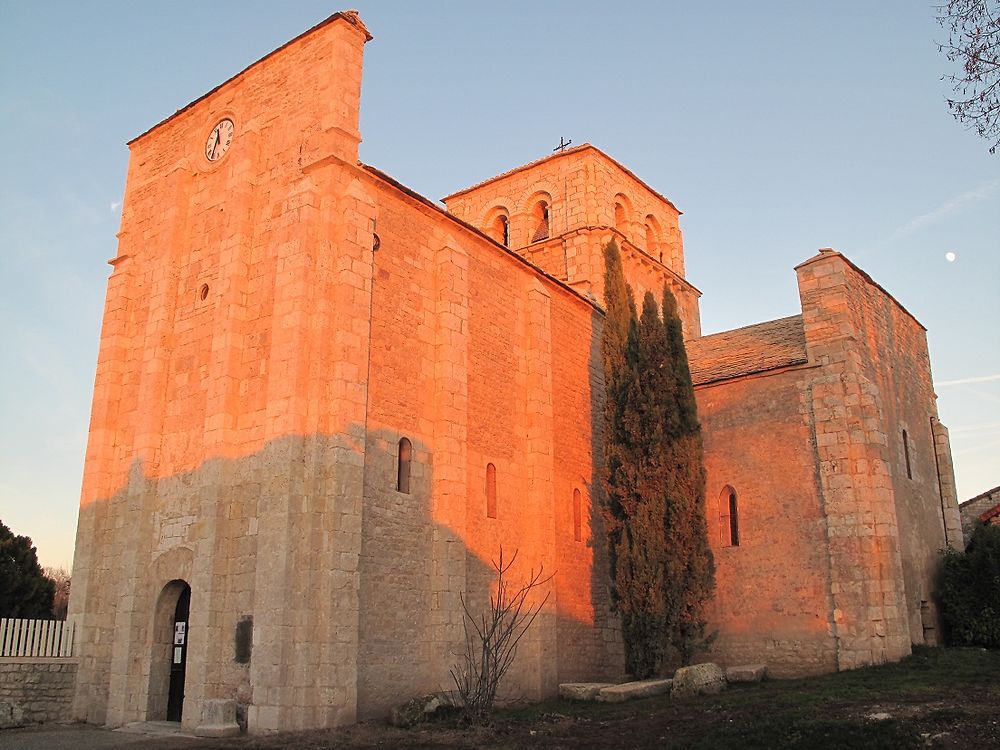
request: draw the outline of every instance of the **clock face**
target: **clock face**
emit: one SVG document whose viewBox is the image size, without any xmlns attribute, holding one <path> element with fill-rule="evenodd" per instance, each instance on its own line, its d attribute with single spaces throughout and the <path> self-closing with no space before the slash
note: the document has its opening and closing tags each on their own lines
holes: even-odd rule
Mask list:
<svg viewBox="0 0 1000 750">
<path fill-rule="evenodd" d="M 208 160 L 213 162 L 219 160 L 227 151 L 231 144 L 234 133 L 234 125 L 231 119 L 226 118 L 217 123 L 212 130 L 206 143 L 205 150 L 205 155 Z"/>
</svg>

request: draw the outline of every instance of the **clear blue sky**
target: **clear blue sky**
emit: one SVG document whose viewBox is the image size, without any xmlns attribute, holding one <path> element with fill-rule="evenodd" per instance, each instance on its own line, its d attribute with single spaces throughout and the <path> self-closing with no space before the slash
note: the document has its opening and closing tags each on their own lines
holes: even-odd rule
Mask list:
<svg viewBox="0 0 1000 750">
<path fill-rule="evenodd" d="M 941 417 L 951 429 L 961 499 L 1000 484 L 1000 159 L 949 117 L 944 103 L 946 62 L 936 48 L 933 1 L 709 3 L 651 2 L 356 2 L 375 39 L 367 45 L 362 108 L 362 158 L 432 199 L 549 153 L 562 137 L 600 146 L 681 207 L 689 279 L 701 289 L 705 333 L 798 313 L 793 265 L 830 245 L 860 264 L 927 326 Z M 0 409 L 0 520 L 36 541 L 43 565 L 70 564 L 105 285 L 115 248 L 130 139 L 341 7 L 323 2 L 20 2 L 0 0 Z"/>
</svg>

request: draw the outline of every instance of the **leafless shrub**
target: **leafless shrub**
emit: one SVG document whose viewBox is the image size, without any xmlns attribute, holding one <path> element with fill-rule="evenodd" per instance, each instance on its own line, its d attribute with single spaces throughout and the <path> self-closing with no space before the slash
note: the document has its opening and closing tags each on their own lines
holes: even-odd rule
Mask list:
<svg viewBox="0 0 1000 750">
<path fill-rule="evenodd" d="M 551 580 L 551 575 L 543 577 L 543 568 L 531 569 L 527 582 L 519 587 L 511 583 L 509 573 L 517 558 L 517 551 L 507 562 L 501 545 L 498 560 L 492 563 L 497 573 L 497 586 L 495 595 L 491 595 L 489 612 L 477 615 L 471 612 L 465 598 L 461 597 L 464 614 L 464 651 L 460 656 L 460 661 L 450 672 L 463 705 L 463 714 L 466 721 L 472 724 L 483 725 L 488 723 L 491 717 L 499 685 L 515 658 L 517 646 L 548 599 L 548 592 L 539 603 L 530 603 L 529 598 L 534 590 Z"/>
<path fill-rule="evenodd" d="M 71 584 L 71 574 L 66 568 L 60 567 L 48 567 L 43 570 L 46 577 L 53 581 L 55 586 L 53 598 L 52 611 L 53 617 L 58 620 L 65 620 L 67 615 L 69 595 Z"/>
</svg>

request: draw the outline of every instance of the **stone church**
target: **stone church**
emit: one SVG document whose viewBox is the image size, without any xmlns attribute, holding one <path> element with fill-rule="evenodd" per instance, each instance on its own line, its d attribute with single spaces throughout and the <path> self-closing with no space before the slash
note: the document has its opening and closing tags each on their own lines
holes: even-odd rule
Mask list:
<svg viewBox="0 0 1000 750">
<path fill-rule="evenodd" d="M 114 726 L 134 721 L 172 719 L 194 730 L 210 725 L 219 702 L 230 702 L 249 732 L 330 726 L 379 715 L 408 697 L 448 688 L 463 640 L 463 599 L 474 612 L 488 601 L 498 549 L 518 553 L 515 578 L 544 567 L 549 597 L 517 655 L 507 694 L 532 698 L 553 695 L 559 682 L 623 678 L 623 648 L 611 601 L 600 513 L 602 247 L 613 238 L 621 247 L 627 277 L 636 295 L 668 285 L 680 304 L 705 440 L 708 525 L 718 573 L 709 626 L 720 633 L 709 658 L 723 664 L 766 662 L 774 676 L 831 671 L 902 658 L 914 643 L 934 642 L 937 617 L 929 592 L 936 550 L 961 539 L 947 433 L 937 418 L 925 330 L 891 295 L 840 253 L 824 249 L 795 268 L 802 312 L 790 317 L 702 337 L 697 289 L 686 278 L 678 208 L 632 172 L 592 145 L 567 149 L 453 193 L 440 206 L 358 159 L 362 52 L 371 36 L 355 12 L 337 13 L 132 140 L 119 243 L 108 284 L 80 511 L 70 613 L 81 629 L 74 718 Z"/>
</svg>

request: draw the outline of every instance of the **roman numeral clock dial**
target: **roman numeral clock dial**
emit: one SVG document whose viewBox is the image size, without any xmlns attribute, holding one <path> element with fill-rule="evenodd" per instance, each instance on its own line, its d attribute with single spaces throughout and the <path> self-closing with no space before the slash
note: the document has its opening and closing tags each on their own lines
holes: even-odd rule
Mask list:
<svg viewBox="0 0 1000 750">
<path fill-rule="evenodd" d="M 217 123 L 211 132 L 206 143 L 205 150 L 205 156 L 211 162 L 218 161 L 228 150 L 232 142 L 234 131 L 234 125 L 231 119 L 226 118 Z"/>
</svg>

